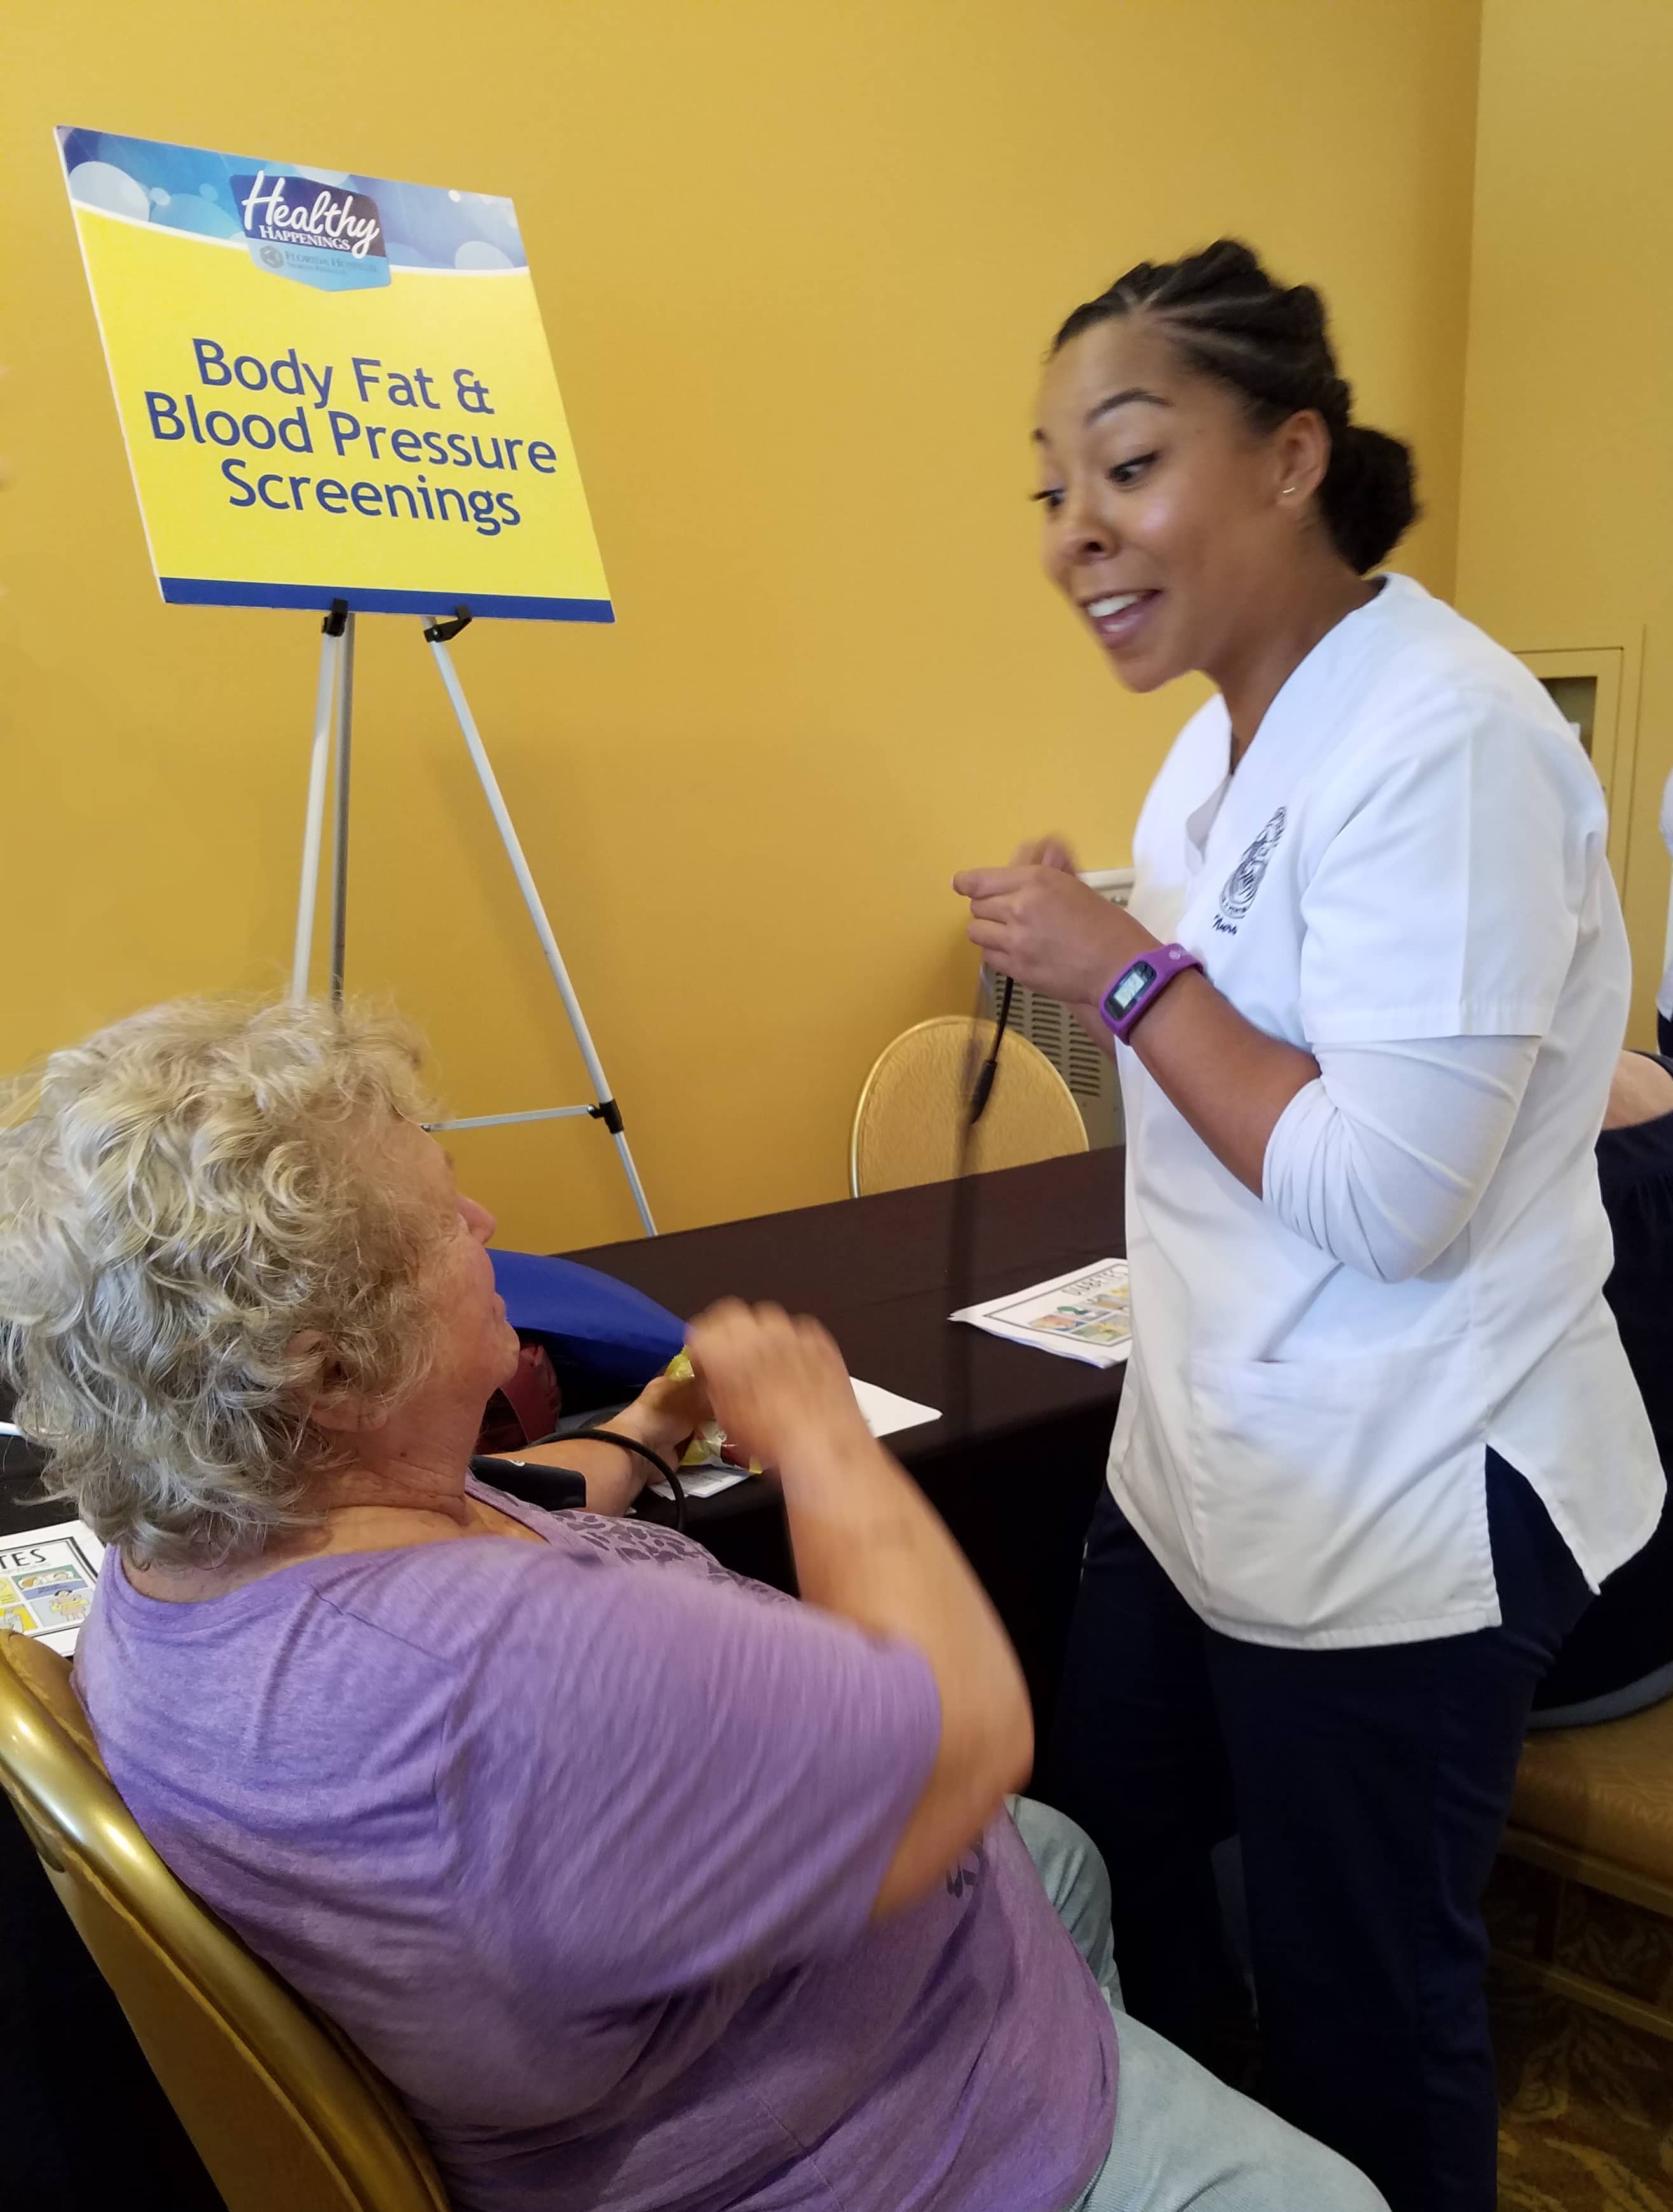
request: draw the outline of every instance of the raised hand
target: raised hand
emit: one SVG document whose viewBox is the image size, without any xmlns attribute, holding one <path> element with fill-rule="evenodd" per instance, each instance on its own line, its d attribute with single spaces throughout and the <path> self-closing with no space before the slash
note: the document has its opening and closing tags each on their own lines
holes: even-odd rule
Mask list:
<svg viewBox="0 0 1673 2212">
<path fill-rule="evenodd" d="M 953 878 L 952 889 L 971 902 L 967 937 L 983 950 L 991 967 L 1036 990 L 1076 1006 L 1096 1000 L 1126 963 L 1158 943 L 1147 931 L 1080 880 L 1067 865 L 1068 854 L 1056 841 L 1047 840 L 1027 850 L 1053 851 L 1058 858 L 963 872 Z"/>
<path fill-rule="evenodd" d="M 692 1323 L 687 1335 L 690 1358 L 729 1443 L 771 1469 L 812 1449 L 840 1450 L 872 1443 L 839 1350 L 825 1328 L 808 1316 L 791 1316 L 774 1304 L 750 1306 L 733 1298 L 713 1306 Z"/>
<path fill-rule="evenodd" d="M 1077 864 L 1068 841 L 1054 832 L 1021 844 L 1013 854 L 1011 865 L 1014 866 L 1045 866 L 1071 874 L 1078 873 Z"/>
</svg>

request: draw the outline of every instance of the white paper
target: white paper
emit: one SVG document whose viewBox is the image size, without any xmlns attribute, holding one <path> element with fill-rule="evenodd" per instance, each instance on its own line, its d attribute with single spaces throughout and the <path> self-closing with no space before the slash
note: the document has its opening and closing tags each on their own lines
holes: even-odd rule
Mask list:
<svg viewBox="0 0 1673 2212">
<path fill-rule="evenodd" d="M 72 1654 L 78 1630 L 90 1606 L 105 1547 L 89 1529 L 77 1521 L 70 1521 L 0 1538 L 0 1628 L 29 1635 L 64 1656 Z"/>
<path fill-rule="evenodd" d="M 1030 1288 L 957 1311 L 949 1318 L 971 1324 L 1001 1338 L 1106 1370 L 1127 1360 L 1132 1343 L 1128 1262 L 1111 1258 L 1074 1271 Z"/>
<path fill-rule="evenodd" d="M 748 1479 L 746 1473 L 724 1463 L 712 1462 L 708 1464 L 683 1468 L 679 1472 L 682 1488 L 688 1499 L 709 1498 Z M 660 1496 L 671 1500 L 674 1493 L 666 1483 L 656 1481 L 648 1486 Z"/>
<path fill-rule="evenodd" d="M 878 1438 L 940 1419 L 940 1412 L 857 1378 L 851 1378 L 854 1391 L 872 1435 Z"/>
</svg>

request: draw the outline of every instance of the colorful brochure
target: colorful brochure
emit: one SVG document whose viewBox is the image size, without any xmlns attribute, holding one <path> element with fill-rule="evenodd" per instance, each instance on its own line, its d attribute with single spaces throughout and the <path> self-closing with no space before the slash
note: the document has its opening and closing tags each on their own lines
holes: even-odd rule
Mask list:
<svg viewBox="0 0 1673 2212">
<path fill-rule="evenodd" d="M 105 1547 L 84 1524 L 72 1521 L 0 1538 L 0 1628 L 39 1638 L 64 1656 L 72 1653 L 77 1632 L 90 1607 Z"/>
<path fill-rule="evenodd" d="M 1079 1269 L 1037 1285 L 955 1312 L 950 1318 L 969 1323 L 995 1335 L 1101 1368 L 1109 1368 L 1126 1361 L 1131 1349 L 1131 1317 L 1128 1263 L 1113 1258 Z"/>
</svg>

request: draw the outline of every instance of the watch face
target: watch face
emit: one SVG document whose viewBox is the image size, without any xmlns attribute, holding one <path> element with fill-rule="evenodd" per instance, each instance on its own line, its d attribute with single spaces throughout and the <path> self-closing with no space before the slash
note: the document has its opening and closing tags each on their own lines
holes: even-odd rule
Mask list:
<svg viewBox="0 0 1673 2212">
<path fill-rule="evenodd" d="M 1157 969 L 1147 962 L 1138 961 L 1128 969 L 1106 995 L 1105 1008 L 1116 1020 L 1124 1018 L 1157 979 Z"/>
</svg>

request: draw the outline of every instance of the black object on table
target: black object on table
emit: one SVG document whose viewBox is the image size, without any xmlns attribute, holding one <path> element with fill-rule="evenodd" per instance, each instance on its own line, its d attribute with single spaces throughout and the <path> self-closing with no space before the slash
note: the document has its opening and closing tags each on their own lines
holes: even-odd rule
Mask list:
<svg viewBox="0 0 1673 2212">
<path fill-rule="evenodd" d="M 1103 1475 L 1122 1375 L 1004 1341 L 946 1319 L 953 1304 L 981 1302 L 1124 1252 L 1123 1152 L 1103 1150 L 972 1177 L 961 1196 L 970 1210 L 968 1285 L 946 1281 L 956 1186 L 947 1182 L 565 1255 L 621 1279 L 686 1318 L 725 1293 L 815 1314 L 833 1331 L 853 1374 L 927 1405 L 966 1407 L 961 1428 L 946 1417 L 885 1439 L 942 1516 L 989 1592 L 1019 1654 L 1034 1704 L 1037 1740 L 1044 1742 L 1056 1699 L 1084 1537 Z M 749 1482 L 689 1506 L 689 1530 L 731 1567 L 788 1590 L 794 1583 L 781 1502 L 770 1486 Z M 968 1397 L 952 1389 L 967 1358 Z"/>
</svg>

